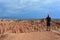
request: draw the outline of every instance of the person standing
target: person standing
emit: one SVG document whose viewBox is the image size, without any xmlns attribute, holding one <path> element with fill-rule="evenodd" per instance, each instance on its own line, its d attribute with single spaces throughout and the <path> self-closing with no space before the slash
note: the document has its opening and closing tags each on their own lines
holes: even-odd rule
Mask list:
<svg viewBox="0 0 60 40">
<path fill-rule="evenodd" d="M 51 29 L 50 25 L 51 27 L 51 18 L 49 14 L 48 15 L 46 18 L 46 27 L 47 25 L 46 31 L 50 31 Z"/>
</svg>

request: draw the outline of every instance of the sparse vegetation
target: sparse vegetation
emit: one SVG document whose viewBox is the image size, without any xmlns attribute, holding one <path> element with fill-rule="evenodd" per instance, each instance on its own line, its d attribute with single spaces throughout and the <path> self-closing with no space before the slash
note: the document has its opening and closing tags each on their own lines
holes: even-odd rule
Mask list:
<svg viewBox="0 0 60 40">
<path fill-rule="evenodd" d="M 22 33 L 26 32 L 24 33 L 28 32 L 41 31 L 39 32 L 47 30 L 46 29 L 46 25 L 43 18 L 42 20 L 41 20 L 18 20 L 14 21 L 10 20 L 12 21 L 5 20 L 1 21 L 0 19 L 0 34 L 7 32 L 15 33 L 19 32 L 17 33 Z M 54 30 L 59 30 L 60 26 L 60 23 L 56 21 L 52 21 L 51 29 L 52 28 Z M 16 21 L 17 21 L 17 22 L 16 23 Z"/>
</svg>

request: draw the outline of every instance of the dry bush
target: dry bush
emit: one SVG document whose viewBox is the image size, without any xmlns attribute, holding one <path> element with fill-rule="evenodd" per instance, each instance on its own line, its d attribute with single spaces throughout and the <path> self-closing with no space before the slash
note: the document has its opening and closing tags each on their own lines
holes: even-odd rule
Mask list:
<svg viewBox="0 0 60 40">
<path fill-rule="evenodd" d="M 46 29 L 46 24 L 44 20 L 45 19 L 41 20 L 29 20 L 25 21 L 27 20 L 22 20 L 22 21 L 20 20 L 16 21 L 18 20 L 14 21 L 10 20 L 12 21 L 5 20 L 1 21 L 3 20 L 0 20 L 0 34 L 2 34 L 6 32 L 13 33 L 24 33 L 31 32 L 35 32 L 39 31 L 39 32 L 47 30 Z M 60 23 L 53 21 L 51 23 L 51 28 L 54 30 L 58 30 L 59 27 L 60 29 Z"/>
</svg>

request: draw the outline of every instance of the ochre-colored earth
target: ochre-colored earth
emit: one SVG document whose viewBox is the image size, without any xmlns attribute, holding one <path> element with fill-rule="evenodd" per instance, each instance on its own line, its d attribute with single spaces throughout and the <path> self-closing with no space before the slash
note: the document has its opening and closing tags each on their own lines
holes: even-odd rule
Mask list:
<svg viewBox="0 0 60 40">
<path fill-rule="evenodd" d="M 20 34 L 9 33 L 1 36 L 3 37 L 0 37 L 0 40 L 60 40 L 60 34 L 54 33 L 56 32 L 50 32 L 47 31 L 43 32 L 38 32 L 26 33 L 18 33 Z"/>
<path fill-rule="evenodd" d="M 46 21 L 44 20 L 2 20 L 1 18 L 0 23 L 0 40 L 60 40 L 60 33 L 58 29 L 60 28 L 60 21 L 53 21 L 52 19 L 51 24 L 51 31 L 46 31 Z M 54 31 L 53 32 L 53 30 L 54 30 Z"/>
</svg>

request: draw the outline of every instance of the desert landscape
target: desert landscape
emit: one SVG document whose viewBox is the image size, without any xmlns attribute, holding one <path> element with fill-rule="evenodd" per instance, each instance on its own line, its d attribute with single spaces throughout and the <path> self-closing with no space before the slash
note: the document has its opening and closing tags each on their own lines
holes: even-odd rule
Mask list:
<svg viewBox="0 0 60 40">
<path fill-rule="evenodd" d="M 10 20 L 4 19 L 0 19 L 0 40 L 60 40 L 60 20 L 56 21 L 58 20 L 52 20 L 51 23 L 51 31 L 46 31 L 46 23 L 45 19 L 37 20 Z"/>
</svg>

